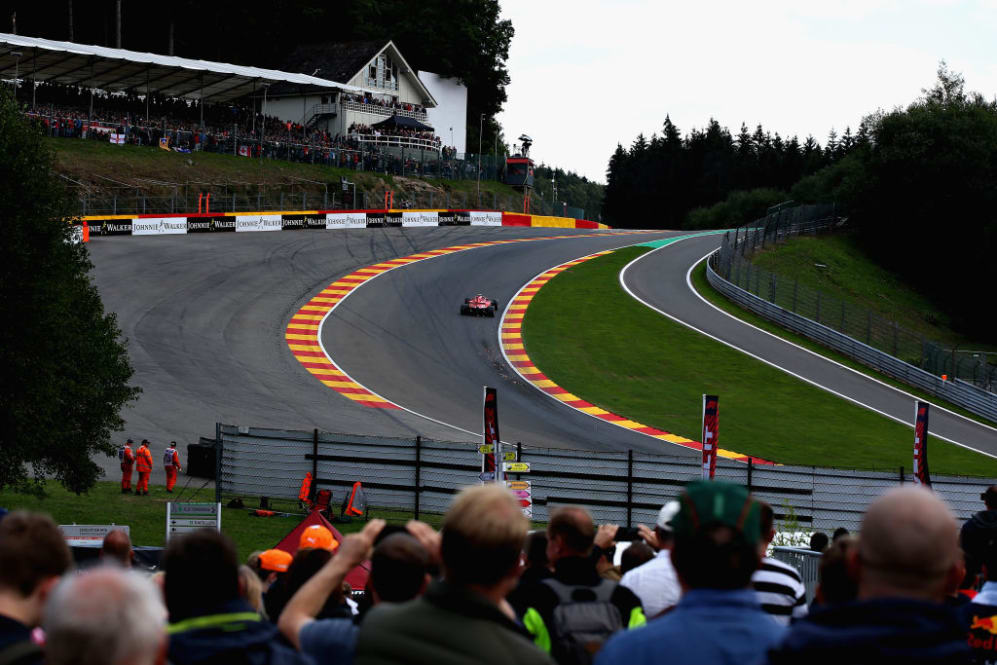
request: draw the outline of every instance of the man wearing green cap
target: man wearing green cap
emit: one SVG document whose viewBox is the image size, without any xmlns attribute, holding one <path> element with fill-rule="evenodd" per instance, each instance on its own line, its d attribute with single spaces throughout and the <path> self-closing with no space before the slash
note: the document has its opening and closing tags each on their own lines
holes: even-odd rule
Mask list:
<svg viewBox="0 0 997 665">
<path fill-rule="evenodd" d="M 671 665 L 725 663 L 748 665 L 764 661 L 767 651 L 779 643 L 786 630 L 762 610 L 750 585 L 751 577 L 760 562 L 760 506 L 743 487 L 723 482 L 697 481 L 689 484 L 679 498 L 680 509 L 671 522 L 674 532 L 672 559 L 683 591 L 681 599 L 672 611 L 639 630 L 617 633 L 597 656 L 596 665 L 638 665 L 667 662 Z"/>
</svg>

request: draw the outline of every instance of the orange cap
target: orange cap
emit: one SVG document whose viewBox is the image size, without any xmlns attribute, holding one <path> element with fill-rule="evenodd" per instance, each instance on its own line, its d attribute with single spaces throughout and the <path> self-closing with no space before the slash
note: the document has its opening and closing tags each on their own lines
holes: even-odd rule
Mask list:
<svg viewBox="0 0 997 665">
<path fill-rule="evenodd" d="M 303 549 L 306 548 L 323 549 L 329 551 L 333 551 L 337 549 L 339 545 L 328 528 L 318 524 L 314 524 L 307 527 L 302 533 L 300 539 L 299 547 Z"/>
<path fill-rule="evenodd" d="M 286 572 L 293 559 L 292 555 L 282 550 L 276 549 L 267 550 L 260 554 L 259 559 L 261 569 L 276 572 Z"/>
</svg>

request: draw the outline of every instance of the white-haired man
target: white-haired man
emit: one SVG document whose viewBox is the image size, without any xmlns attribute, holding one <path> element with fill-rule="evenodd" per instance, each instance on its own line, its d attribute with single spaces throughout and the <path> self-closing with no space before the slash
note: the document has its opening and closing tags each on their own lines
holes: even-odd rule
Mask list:
<svg viewBox="0 0 997 665">
<path fill-rule="evenodd" d="M 91 568 L 77 575 L 66 576 L 49 598 L 44 611 L 43 626 L 46 636 L 45 656 L 47 665 L 154 665 L 165 662 L 167 641 L 165 630 L 166 612 L 159 591 L 150 580 L 135 572 L 112 566 Z"/>
</svg>

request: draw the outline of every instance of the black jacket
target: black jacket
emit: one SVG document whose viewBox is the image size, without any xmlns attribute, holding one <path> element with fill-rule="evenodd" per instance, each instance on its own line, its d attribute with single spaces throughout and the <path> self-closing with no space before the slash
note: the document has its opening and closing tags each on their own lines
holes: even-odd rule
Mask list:
<svg viewBox="0 0 997 665">
<path fill-rule="evenodd" d="M 953 608 L 940 603 L 903 599 L 874 599 L 818 608 L 811 614 L 793 624 L 780 647 L 769 655 L 769 665 L 799 664 L 870 665 L 956 665 L 972 662 L 967 639 L 967 625 Z"/>
<path fill-rule="evenodd" d="M 249 605 L 239 599 L 225 604 L 204 615 L 190 618 L 172 624 L 168 627 L 169 641 L 168 660 L 174 665 L 191 665 L 197 663 L 209 663 L 216 665 L 313 665 L 312 659 L 283 644 L 276 627 L 272 624 L 261 619 Z"/>
<path fill-rule="evenodd" d="M 997 547 L 997 510 L 984 510 L 976 513 L 962 527 L 960 537 L 961 545 L 965 554 L 967 571 L 968 576 L 974 576 L 980 572 L 988 551 L 994 551 Z"/>
</svg>

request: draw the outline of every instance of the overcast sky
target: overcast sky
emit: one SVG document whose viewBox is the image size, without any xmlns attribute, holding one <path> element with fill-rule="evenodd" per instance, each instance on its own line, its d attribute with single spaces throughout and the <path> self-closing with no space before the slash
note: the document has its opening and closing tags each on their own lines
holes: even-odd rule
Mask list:
<svg viewBox="0 0 997 665">
<path fill-rule="evenodd" d="M 997 89 L 997 0 L 830 0 L 686 1 L 500 0 L 504 18 L 511 19 L 516 30 L 507 64 L 512 80 L 500 119 L 510 143 L 524 131 L 534 139 L 533 158 L 604 182 L 607 162 L 618 142 L 628 147 L 638 133 L 658 134 L 667 113 L 684 134 L 714 118 L 736 134 L 742 122 L 787 136 L 812 134 L 823 144 L 832 126 L 840 133 L 849 125 L 854 131 L 864 114 L 909 103 L 934 82 L 938 61 L 945 58 L 951 70 L 964 74 L 967 88 L 993 98 Z"/>
</svg>

